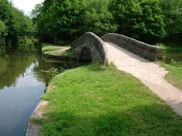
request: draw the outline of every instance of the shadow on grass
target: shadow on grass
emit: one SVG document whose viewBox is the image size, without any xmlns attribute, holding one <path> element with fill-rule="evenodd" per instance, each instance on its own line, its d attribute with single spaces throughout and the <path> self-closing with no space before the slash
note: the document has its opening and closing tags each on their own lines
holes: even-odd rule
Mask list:
<svg viewBox="0 0 182 136">
<path fill-rule="evenodd" d="M 64 110 L 58 109 L 58 111 L 53 113 L 49 113 L 49 122 L 43 123 L 43 127 L 42 132 L 44 136 L 181 136 L 182 132 L 182 117 L 175 114 L 168 106 L 156 104 L 156 105 L 143 106 L 141 105 L 127 109 L 126 109 L 121 112 L 114 109 L 107 111 L 98 112 L 94 111 L 73 111 L 73 110 L 62 112 Z"/>
</svg>

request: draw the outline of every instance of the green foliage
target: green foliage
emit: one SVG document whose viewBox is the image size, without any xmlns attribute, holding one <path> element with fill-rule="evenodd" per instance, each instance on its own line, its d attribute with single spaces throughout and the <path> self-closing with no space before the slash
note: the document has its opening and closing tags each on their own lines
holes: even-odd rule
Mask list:
<svg viewBox="0 0 182 136">
<path fill-rule="evenodd" d="M 165 31 L 164 27 L 165 25 L 163 20 L 163 16 L 161 10 L 159 6 L 158 0 L 140 0 L 142 1 L 136 0 L 112 0 L 109 6 L 109 8 L 118 24 L 119 25 L 118 32 L 119 33 L 127 35 L 141 40 L 147 42 L 152 43 L 157 41 L 165 37 Z"/>
<path fill-rule="evenodd" d="M 32 21 L 29 17 L 25 16 L 23 12 L 18 10 L 9 3 L 8 0 L 0 0 L 0 44 L 5 43 L 7 45 L 12 46 L 16 45 L 17 39 L 18 34 L 22 32 L 30 31 L 34 31 L 34 27 L 32 23 Z"/>
<path fill-rule="evenodd" d="M 33 37 L 32 35 L 32 37 L 20 36 L 19 35 L 17 45 L 17 49 L 21 51 L 38 51 L 39 46 L 38 43 L 38 39 Z"/>
<path fill-rule="evenodd" d="M 167 34 L 166 41 L 171 41 L 177 43 L 182 43 L 181 38 L 182 40 L 182 1 L 180 0 L 160 0 L 160 3 L 164 17 L 165 21 L 166 29 Z"/>
<path fill-rule="evenodd" d="M 34 32 L 34 27 L 31 19 L 27 16 L 25 16 L 23 12 L 16 9 L 17 8 L 12 7 L 11 10 L 12 10 L 12 14 L 14 18 L 14 22 L 15 22 L 14 26 L 17 33 L 28 32 Z"/>
<path fill-rule="evenodd" d="M 107 7 L 108 3 L 108 0 L 91 0 L 89 1 L 88 1 L 87 5 L 86 5 L 84 14 L 82 18 L 83 22 L 82 31 L 84 33 L 89 31 L 93 32 L 99 36 L 103 36 L 105 34 L 109 32 L 115 32 L 117 28 L 117 25 L 112 15 L 109 11 Z"/>
<path fill-rule="evenodd" d="M 82 34 L 88 31 L 91 31 L 100 36 L 106 33 L 111 32 L 116 32 L 141 40 L 145 42 L 152 43 L 160 42 L 165 39 L 168 41 L 176 41 L 181 42 L 182 34 L 182 0 L 73 0 L 62 0 L 61 2 L 58 0 L 45 0 L 42 4 L 38 4 L 32 12 L 33 20 L 37 27 L 38 31 L 40 35 L 40 39 L 44 41 L 56 43 L 61 40 L 73 40 L 77 38 Z"/>
<path fill-rule="evenodd" d="M 165 43 L 156 43 L 157 46 L 160 46 L 164 49 L 165 53 L 182 53 L 182 45 L 181 44 L 167 43 L 163 44 Z"/>
<path fill-rule="evenodd" d="M 6 37 L 4 37 L 4 39 L 6 43 L 6 44 L 10 44 L 10 42 L 16 38 L 14 36 L 15 32 L 14 23 L 13 16 L 11 10 L 12 7 L 11 7 L 10 3 L 6 0 L 0 0 L 0 20 L 3 21 L 6 27 L 7 33 Z"/>
<path fill-rule="evenodd" d="M 0 56 L 5 54 L 5 46 L 0 46 Z"/>
<path fill-rule="evenodd" d="M 142 17 L 141 19 L 142 14 L 142 10 L 139 4 L 136 0 L 112 0 L 110 4 L 109 3 L 109 8 L 112 13 L 114 17 L 117 22 L 118 26 L 119 26 L 117 32 L 123 34 L 134 37 L 138 39 L 139 39 L 138 31 L 139 32 L 140 32 L 145 24 L 142 21 Z"/>
<path fill-rule="evenodd" d="M 113 32 L 116 30 L 117 26 L 114 22 L 114 21 L 110 12 L 108 11 L 107 6 L 108 3 L 107 0 L 103 1 L 99 0 L 92 1 L 80 0 L 64 0 L 61 2 L 58 0 L 48 1 L 50 0 L 45 0 L 42 6 L 38 4 L 32 13 L 34 17 L 35 15 L 34 21 L 36 24 L 39 32 L 44 41 L 47 41 L 56 43 L 57 41 L 64 40 L 72 40 L 77 38 L 82 34 L 88 31 L 92 31 L 101 36 L 102 35 L 108 32 Z"/>
<path fill-rule="evenodd" d="M 44 99 L 49 100 L 49 103 L 45 117 L 42 122 L 42 135 L 47 136 L 96 136 L 138 136 L 136 135 L 145 136 L 180 136 L 182 132 L 181 124 L 182 126 L 181 117 L 176 115 L 168 106 L 155 95 L 149 91 L 150 90 L 138 80 L 130 75 L 110 67 L 100 66 L 96 64 L 94 64 L 87 66 L 83 66 L 76 69 L 68 70 L 54 77 L 50 85 L 56 87 L 42 97 Z"/>
<path fill-rule="evenodd" d="M 35 19 L 39 33 L 42 35 L 43 39 L 49 41 L 54 42 L 54 43 L 60 40 L 73 39 L 75 35 L 79 35 L 79 28 L 83 27 L 80 19 L 80 15 L 82 15 L 83 7 L 84 7 L 83 4 L 82 0 L 77 0 L 73 1 L 69 0 L 64 0 L 61 2 L 58 0 L 48 1 L 50 0 L 45 0 L 43 4 L 43 7 L 37 6 L 33 13 L 35 15 L 36 15 L 38 11 L 39 13 Z"/>
<path fill-rule="evenodd" d="M 4 39 L 7 34 L 7 28 L 4 22 L 0 20 L 0 45 L 4 45 L 5 43 L 5 39 Z"/>
</svg>

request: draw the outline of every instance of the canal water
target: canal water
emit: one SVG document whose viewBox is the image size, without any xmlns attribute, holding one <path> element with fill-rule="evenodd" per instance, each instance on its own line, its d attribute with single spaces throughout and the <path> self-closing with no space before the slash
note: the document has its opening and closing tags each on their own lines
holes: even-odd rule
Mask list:
<svg viewBox="0 0 182 136">
<path fill-rule="evenodd" d="M 7 55 L 0 57 L 0 136 L 24 136 L 28 119 L 32 113 L 34 109 L 39 102 L 41 97 L 45 92 L 46 86 L 52 77 L 52 73 L 57 73 L 69 68 L 76 67 L 80 65 L 76 62 L 59 62 L 47 60 L 43 59 L 38 53 L 25 53 L 11 52 Z"/>
</svg>

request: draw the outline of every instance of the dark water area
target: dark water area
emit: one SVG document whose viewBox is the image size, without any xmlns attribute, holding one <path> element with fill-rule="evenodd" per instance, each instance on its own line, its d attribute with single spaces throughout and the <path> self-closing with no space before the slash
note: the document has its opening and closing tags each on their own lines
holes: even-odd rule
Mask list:
<svg viewBox="0 0 182 136">
<path fill-rule="evenodd" d="M 168 64 L 172 61 L 176 61 L 177 62 L 182 63 L 182 53 L 165 53 L 163 57 L 164 62 Z"/>
<path fill-rule="evenodd" d="M 0 136 L 24 136 L 27 123 L 28 119 L 39 102 L 41 97 L 45 92 L 46 86 L 49 82 L 52 76 L 52 73 L 57 73 L 62 71 L 65 69 L 76 67 L 82 65 L 75 62 L 68 62 L 62 61 L 64 62 L 58 62 L 50 60 L 46 60 L 42 58 L 40 54 L 36 53 L 29 53 L 11 52 L 7 54 L 9 55 L 0 56 Z"/>
</svg>

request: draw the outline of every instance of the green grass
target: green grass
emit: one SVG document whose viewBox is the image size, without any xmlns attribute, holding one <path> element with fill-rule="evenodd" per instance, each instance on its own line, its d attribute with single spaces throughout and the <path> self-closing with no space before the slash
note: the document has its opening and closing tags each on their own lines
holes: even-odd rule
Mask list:
<svg viewBox="0 0 182 136">
<path fill-rule="evenodd" d="M 63 48 L 60 46 L 54 46 L 49 44 L 43 43 L 42 42 L 41 48 L 42 46 L 42 51 L 45 55 L 60 56 L 66 56 L 75 57 L 75 53 L 73 51 L 69 50 L 63 51 L 65 52 L 59 51 L 56 50 L 60 50 Z"/>
<path fill-rule="evenodd" d="M 41 99 L 50 100 L 47 111 L 44 116 L 45 117 L 44 121 L 41 121 L 42 127 L 41 136 L 181 136 L 182 132 L 182 117 L 177 115 L 162 101 L 137 79 L 126 73 L 117 70 L 112 66 L 107 67 L 105 66 L 100 66 L 96 64 L 92 64 L 88 66 L 83 66 L 75 69 L 69 70 L 56 76 L 49 85 L 52 86 L 57 86 L 53 90 L 44 95 Z"/>
<path fill-rule="evenodd" d="M 69 50 L 62 52 L 55 52 L 49 51 L 45 51 L 44 54 L 49 55 L 62 56 L 68 56 L 75 57 L 75 53 L 73 51 Z"/>
<path fill-rule="evenodd" d="M 42 50 L 43 52 L 48 51 L 53 51 L 61 49 L 61 46 L 53 46 L 49 44 L 43 43 L 41 44 Z"/>
<path fill-rule="evenodd" d="M 172 60 L 170 64 L 160 63 L 161 65 L 162 66 L 168 70 L 169 72 L 166 76 L 165 78 L 167 79 L 169 83 L 173 84 L 173 85 L 181 90 L 182 90 L 182 63 L 177 62 L 173 61 Z"/>
<path fill-rule="evenodd" d="M 171 44 L 157 43 L 156 45 L 164 48 L 164 51 L 167 53 L 182 53 L 182 45 Z"/>
</svg>

